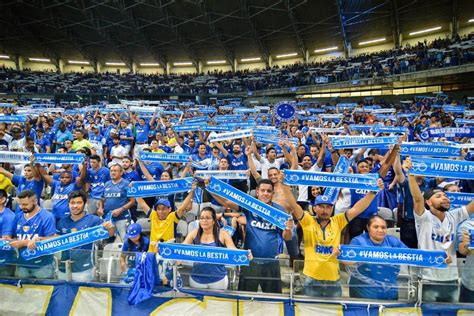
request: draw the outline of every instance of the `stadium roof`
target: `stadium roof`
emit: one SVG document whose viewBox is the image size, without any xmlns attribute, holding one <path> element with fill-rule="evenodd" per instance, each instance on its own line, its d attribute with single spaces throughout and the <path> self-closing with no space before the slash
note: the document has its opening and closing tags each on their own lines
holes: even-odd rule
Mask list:
<svg viewBox="0 0 474 316">
<path fill-rule="evenodd" d="M 47 57 L 53 59 L 80 59 L 104 61 L 122 61 L 129 65 L 134 61 L 141 63 L 192 61 L 226 60 L 228 64 L 235 59 L 260 57 L 265 61 L 269 56 L 297 52 L 301 58 L 307 49 L 311 54 L 315 49 L 337 46 L 342 49 L 344 41 L 357 48 L 359 41 L 383 37 L 394 42 L 399 31 L 406 37 L 409 32 L 440 25 L 444 31 L 449 32 L 449 23 L 457 19 L 461 27 L 474 17 L 474 1 L 470 0 L 286 0 L 279 1 L 261 0 L 95 0 L 35 0 L 21 1 L 5 0 L 0 3 L 0 52 L 31 57 Z"/>
</svg>

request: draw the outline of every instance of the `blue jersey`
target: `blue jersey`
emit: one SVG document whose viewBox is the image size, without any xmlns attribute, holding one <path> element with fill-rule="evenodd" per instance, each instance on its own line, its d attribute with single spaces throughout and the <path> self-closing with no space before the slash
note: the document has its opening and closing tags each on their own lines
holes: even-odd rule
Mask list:
<svg viewBox="0 0 474 316">
<path fill-rule="evenodd" d="M 40 139 L 36 138 L 35 143 L 36 144 L 40 146 L 41 150 L 42 153 L 46 153 L 46 147 L 51 147 L 51 144 L 50 140 L 43 136 L 44 137 Z"/>
<path fill-rule="evenodd" d="M 153 162 L 149 163 L 146 163 L 144 164 L 150 174 L 155 180 L 159 180 L 161 177 L 162 172 L 163 174 L 164 169 L 161 163 L 157 162 Z M 139 167 L 139 173 L 141 176 L 142 180 L 146 180 L 145 175 L 144 177 L 143 173 Z"/>
<path fill-rule="evenodd" d="M 377 200 L 377 196 L 380 194 L 378 192 L 377 195 L 371 203 L 364 212 L 363 212 L 356 217 L 366 219 L 370 218 L 372 215 L 376 215 L 378 212 Z M 351 198 L 351 207 L 352 207 L 361 199 L 365 197 L 367 193 L 371 192 L 370 190 L 356 189 L 352 189 L 350 190 Z"/>
<path fill-rule="evenodd" d="M 13 211 L 8 208 L 4 208 L 0 213 L 0 238 L 11 237 L 15 236 L 15 215 Z M 0 251 L 0 266 L 7 264 L 16 262 L 16 252 L 14 249 L 9 251 Z"/>
<path fill-rule="evenodd" d="M 246 235 L 244 248 L 252 251 L 254 258 L 275 258 L 279 253 L 280 247 L 282 244 L 282 230 L 266 220 L 245 209 L 241 209 L 245 216 L 247 221 L 246 230 Z M 285 212 L 285 211 L 279 204 L 272 203 L 271 205 Z"/>
<path fill-rule="evenodd" d="M 237 157 L 232 154 L 228 154 L 227 159 L 229 162 L 229 169 L 232 170 L 246 170 L 248 169 L 248 165 L 247 156 L 243 154 Z"/>
<path fill-rule="evenodd" d="M 128 186 L 130 182 L 122 178 L 118 183 L 114 184 L 111 180 L 105 183 L 104 193 L 103 198 L 105 199 L 104 204 L 104 217 L 110 212 L 114 210 L 123 206 L 128 203 L 127 190 Z M 114 218 L 116 220 L 121 220 L 129 218 L 130 214 L 128 210 L 124 210 L 119 216 Z"/>
<path fill-rule="evenodd" d="M 131 129 L 127 128 L 123 129 L 120 129 L 119 133 L 119 137 L 124 136 L 129 137 L 133 137 L 133 133 Z M 131 145 L 131 140 L 127 140 L 121 139 L 120 141 L 120 145 L 124 146 Z"/>
<path fill-rule="evenodd" d="M 376 264 L 359 264 L 356 270 L 351 277 L 350 285 L 354 285 L 350 288 L 358 293 L 357 297 L 362 297 L 376 299 L 397 299 L 398 289 L 396 288 L 397 282 L 397 277 L 400 270 L 399 266 L 384 265 Z M 367 233 L 364 233 L 352 239 L 350 245 L 353 246 L 361 246 L 369 248 L 374 247 L 408 248 L 405 244 L 395 237 L 388 235 L 385 237 L 382 243 L 376 243 L 372 241 Z"/>
<path fill-rule="evenodd" d="M 105 183 L 110 180 L 110 172 L 108 168 L 104 167 L 100 167 L 98 171 L 91 168 L 88 169 L 87 180 L 90 184 L 90 188 L 89 195 L 90 198 L 99 199 L 103 196 L 104 188 Z"/>
<path fill-rule="evenodd" d="M 74 191 L 78 191 L 80 188 L 76 185 L 75 181 L 74 181 L 67 185 L 63 186 L 59 180 L 53 180 L 52 184 L 52 188 L 53 194 L 51 198 L 52 202 L 53 202 L 52 211 L 56 219 L 60 219 L 66 217 L 70 215 L 69 203 L 68 198 L 69 193 Z"/>
<path fill-rule="evenodd" d="M 93 268 L 93 252 L 92 252 L 94 243 L 90 243 L 70 250 L 62 251 L 61 257 L 61 261 L 72 260 L 72 272 L 81 272 Z M 97 226 L 102 224 L 103 220 L 96 215 L 86 214 L 82 218 L 75 222 L 70 216 L 62 218 L 57 225 L 57 232 L 59 235 L 63 235 L 78 231 Z M 65 265 L 60 263 L 59 268 L 60 272 L 65 272 Z"/>
<path fill-rule="evenodd" d="M 138 181 L 142 180 L 142 179 L 139 174 L 134 170 L 129 171 L 131 172 L 126 172 L 125 170 L 122 176 L 122 177 L 130 182 L 134 181 Z"/>
<path fill-rule="evenodd" d="M 11 179 L 13 184 L 17 187 L 17 194 L 18 194 L 26 190 L 32 190 L 36 193 L 38 200 L 38 206 L 40 203 L 40 198 L 44 187 L 44 183 L 43 179 L 37 180 L 31 179 L 33 180 L 28 180 L 23 176 L 13 175 L 12 179 Z M 16 210 L 18 211 L 20 210 L 19 205 L 17 205 Z"/>
<path fill-rule="evenodd" d="M 40 211 L 34 216 L 28 219 L 26 218 L 24 213 L 17 213 L 15 219 L 15 237 L 19 240 L 31 240 L 38 237 L 47 237 L 55 235 L 56 231 L 55 223 L 55 219 L 52 213 L 44 209 L 40 209 Z M 18 259 L 18 265 L 28 267 L 37 267 L 37 268 L 53 263 L 53 255 L 46 255 L 30 260 L 26 260 L 19 256 Z M 25 247 L 19 249 L 19 253 L 20 253 L 27 248 Z"/>
<path fill-rule="evenodd" d="M 148 250 L 150 242 L 149 238 L 145 236 L 142 236 L 143 240 L 143 248 L 140 249 L 140 245 L 133 242 L 129 241 L 128 240 L 124 242 L 122 248 L 122 252 L 128 252 L 127 256 L 128 260 L 128 267 L 131 268 L 135 268 L 136 258 L 136 257 L 135 253 L 140 252 L 148 252 Z"/>
<path fill-rule="evenodd" d="M 136 124 L 135 128 L 136 134 L 136 135 L 135 139 L 136 143 L 148 143 L 148 137 L 149 129 L 150 129 L 148 124 L 146 124 L 143 126 L 139 125 L 141 124 Z"/>
</svg>

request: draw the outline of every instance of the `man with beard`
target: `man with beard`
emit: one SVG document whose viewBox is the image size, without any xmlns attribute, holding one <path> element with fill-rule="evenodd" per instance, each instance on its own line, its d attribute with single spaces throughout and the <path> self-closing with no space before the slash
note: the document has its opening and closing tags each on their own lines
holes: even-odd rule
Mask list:
<svg viewBox="0 0 474 316">
<path fill-rule="evenodd" d="M 38 205 L 38 198 L 33 190 L 25 190 L 18 195 L 20 208 L 22 212 L 17 214 L 15 220 L 15 240 L 10 243 L 12 247 L 17 248 L 20 253 L 27 248 L 32 249 L 36 249 L 36 242 L 54 237 L 56 232 L 55 219 L 52 213 L 42 208 Z M 34 260 L 26 260 L 20 255 L 18 258 L 18 267 L 17 274 L 20 279 L 30 278 L 47 279 L 53 278 L 54 274 L 53 261 L 53 255 L 46 255 L 39 257 Z"/>
<path fill-rule="evenodd" d="M 448 257 L 444 260 L 448 265 L 447 269 L 423 268 L 423 278 L 424 282 L 422 290 L 424 302 L 455 302 L 458 298 L 458 275 L 456 251 L 456 229 L 460 223 L 469 218 L 470 214 L 474 214 L 474 201 L 472 201 L 466 206 L 448 211 L 451 205 L 447 196 L 441 189 L 431 189 L 422 194 L 416 180 L 415 176 L 409 174 L 409 184 L 410 192 L 413 197 L 416 229 L 418 237 L 419 249 L 432 251 L 437 250 L 446 252 Z M 412 167 L 410 161 L 409 170 Z"/>
<path fill-rule="evenodd" d="M 216 142 L 216 146 L 218 147 L 229 162 L 229 170 L 248 170 L 248 160 L 246 155 L 242 151 L 242 145 L 235 143 L 232 146 L 232 153 L 230 153 L 218 142 Z M 247 193 L 248 189 L 247 180 L 232 180 L 230 184 L 241 191 Z M 246 147 L 248 147 L 246 143 Z"/>
</svg>

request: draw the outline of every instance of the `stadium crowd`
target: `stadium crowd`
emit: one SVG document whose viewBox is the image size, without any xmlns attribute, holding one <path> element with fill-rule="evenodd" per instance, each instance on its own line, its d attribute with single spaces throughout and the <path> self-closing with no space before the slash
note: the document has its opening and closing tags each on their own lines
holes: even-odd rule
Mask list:
<svg viewBox="0 0 474 316">
<path fill-rule="evenodd" d="M 317 84 L 382 77 L 424 70 L 455 66 L 472 63 L 474 59 L 474 39 L 470 35 L 461 38 L 457 37 L 453 39 L 437 39 L 430 43 L 420 42 L 416 45 L 408 45 L 402 48 L 368 54 L 363 54 L 347 58 L 336 58 L 332 60 L 321 62 L 299 63 L 282 67 L 276 66 L 261 70 L 251 71 L 224 72 L 219 71 L 197 74 L 178 74 L 162 75 L 101 73 L 97 74 L 41 72 L 24 70 L 19 72 L 11 69 L 0 69 L 0 92 L 17 93 L 81 94 L 97 93 L 102 94 L 197 94 L 243 92 L 278 88 L 293 87 Z"/>
<path fill-rule="evenodd" d="M 279 120 L 275 113 L 244 112 L 234 123 L 229 117 L 222 125 L 254 123 L 255 129 L 263 127 L 276 131 L 277 144 L 263 144 L 256 135 L 224 141 L 211 141 L 213 133 L 199 130 L 180 132 L 177 126 L 191 126 L 192 119 L 202 117 L 201 126 L 213 125 L 232 111 L 224 107 L 209 115 L 190 110 L 174 114 L 146 114 L 128 111 L 99 111 L 78 113 L 47 112 L 29 116 L 25 123 L 0 123 L 0 145 L 2 151 L 40 153 L 83 153 L 87 158 L 80 164 L 4 163 L 0 170 L 0 230 L 2 239 L 11 240 L 10 244 L 16 249 L 35 248 L 37 241 L 103 224 L 110 234 L 109 243 L 123 243 L 122 269 L 125 273 L 131 263 L 127 252 L 157 251 L 157 242 L 182 238 L 188 244 L 247 249 L 252 260 L 249 266 L 240 268 L 239 291 L 258 291 L 259 285 L 264 292 L 281 293 L 280 265 L 275 259 L 283 250 L 283 242 L 291 261 L 304 258 L 304 294 L 312 296 L 340 297 L 342 292 L 340 280 L 339 245 L 346 244 L 373 247 L 415 248 L 446 251 L 448 269 L 423 269 L 423 296 L 426 301 L 474 302 L 472 251 L 469 247 L 474 202 L 453 209 L 445 192 L 474 193 L 472 180 L 416 176 L 411 175 L 412 159 L 400 155 L 400 144 L 406 141 L 424 143 L 453 141 L 462 144 L 472 144 L 472 137 L 429 137 L 428 129 L 461 126 L 454 120 L 462 115 L 444 106 L 439 98 L 416 99 L 390 115 L 379 115 L 368 109 L 374 101 L 361 102 L 350 110 L 328 105 L 307 104 L 302 113 L 287 121 Z M 292 187 L 283 184 L 283 169 L 332 173 L 341 156 L 349 159 L 349 173 L 378 174 L 377 191 L 341 189 L 335 203 L 329 203 L 323 194 L 327 188 L 302 186 Z M 223 179 L 235 188 L 292 215 L 284 230 L 227 199 L 205 191 L 209 180 L 194 176 L 198 170 L 239 170 L 247 173 L 249 179 Z M 397 266 L 354 264 L 355 268 L 350 279 L 350 297 L 386 299 L 397 299 Z M 399 135 L 400 142 L 386 148 L 356 148 L 334 149 L 331 141 L 334 131 L 318 132 L 313 127 L 340 128 L 339 135 L 378 135 L 374 129 L 359 131 L 350 129 L 355 124 L 390 127 L 403 126 L 408 131 Z M 0 274 L 25 278 L 52 278 L 54 274 L 53 255 L 45 255 L 32 262 L 16 256 L 16 251 L 1 252 Z M 195 180 L 189 192 L 141 198 L 128 197 L 127 190 L 133 181 L 165 181 L 193 176 Z M 194 264 L 189 285 L 196 288 L 227 289 L 229 281 L 224 265 Z M 89 244 L 76 251 L 63 251 L 61 261 L 73 260 L 72 277 L 75 281 L 92 281 L 94 262 L 90 255 L 93 245 Z M 190 154 L 188 163 L 163 163 L 141 160 L 139 152 Z M 386 209 L 397 216 L 401 239 L 386 234 L 395 221 L 381 213 Z M 456 250 L 468 258 L 461 279 L 460 295 Z M 325 109 L 327 114 L 339 114 L 338 118 L 311 115 L 311 109 Z M 459 160 L 473 161 L 468 146 L 460 151 Z M 141 225 L 140 218 L 150 218 L 151 230 L 148 237 Z M 185 236 L 178 236 L 177 226 L 181 221 L 190 227 Z M 60 264 L 58 277 L 64 279 L 65 267 Z M 6 115 L 14 114 L 17 109 L 4 109 Z M 163 276 L 163 284 L 170 278 Z"/>
</svg>

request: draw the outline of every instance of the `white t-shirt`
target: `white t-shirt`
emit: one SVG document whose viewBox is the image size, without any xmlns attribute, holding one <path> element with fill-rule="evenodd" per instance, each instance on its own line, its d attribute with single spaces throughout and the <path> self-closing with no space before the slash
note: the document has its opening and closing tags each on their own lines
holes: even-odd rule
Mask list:
<svg viewBox="0 0 474 316">
<path fill-rule="evenodd" d="M 350 209 L 351 203 L 351 194 L 350 189 L 346 188 L 342 188 L 341 190 L 340 188 L 340 192 L 335 204 L 335 214 L 344 213 L 348 210 Z"/>
<path fill-rule="evenodd" d="M 308 186 L 306 185 L 298 185 L 298 197 L 297 201 L 300 202 L 308 202 Z M 311 172 L 317 172 L 321 171 L 321 168 L 319 168 L 316 162 L 309 170 L 305 170 L 306 171 Z M 298 170 L 304 170 L 301 166 L 298 166 Z"/>
<path fill-rule="evenodd" d="M 462 285 L 471 291 L 474 291 L 474 254 L 468 254 L 463 268 L 461 277 L 461 281 Z M 462 242 L 464 237 L 464 233 L 469 233 L 470 230 L 474 230 L 474 219 L 470 219 L 465 221 L 459 226 L 457 236 L 459 241 Z"/>
<path fill-rule="evenodd" d="M 456 227 L 462 222 L 470 217 L 465 207 L 462 207 L 446 212 L 445 218 L 442 222 L 427 209 L 420 217 L 415 212 L 415 222 L 418 239 L 419 249 L 434 251 L 444 251 L 452 257 L 452 262 L 446 269 L 426 268 L 423 269 L 423 279 L 434 281 L 452 281 L 458 279 L 458 274 L 456 252 Z"/>
<path fill-rule="evenodd" d="M 285 162 L 285 158 L 277 158 L 273 161 L 275 162 L 270 162 L 267 158 L 263 157 L 262 156 L 260 162 L 261 168 L 261 173 L 262 179 L 268 179 L 268 169 L 272 167 L 276 167 L 279 171 L 282 164 L 283 165 Z"/>
</svg>

